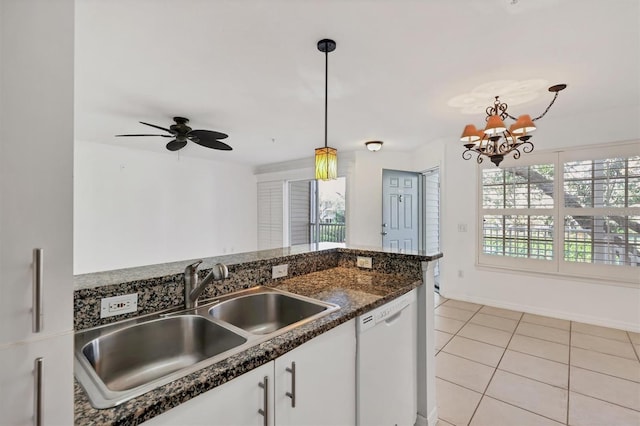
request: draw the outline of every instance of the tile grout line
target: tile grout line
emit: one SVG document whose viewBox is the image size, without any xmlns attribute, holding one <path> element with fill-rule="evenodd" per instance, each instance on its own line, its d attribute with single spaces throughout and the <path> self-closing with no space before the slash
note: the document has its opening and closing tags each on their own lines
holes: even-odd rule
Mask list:
<svg viewBox="0 0 640 426">
<path fill-rule="evenodd" d="M 570 321 L 569 326 L 569 343 L 568 366 L 567 390 L 567 396 L 566 419 L 566 424 L 569 425 L 570 402 L 571 386 L 571 359 L 572 345 L 571 347 L 572 339 L 573 321 Z"/>
<path fill-rule="evenodd" d="M 631 343 L 632 349 L 636 355 L 636 357 L 640 363 L 640 356 L 634 344 L 628 331 L 625 331 L 625 332 L 630 343 Z"/>
<path fill-rule="evenodd" d="M 524 411 L 534 414 L 534 415 L 548 419 L 559 424 L 563 424 L 562 423 L 550 417 L 541 414 L 522 407 L 517 406 L 512 403 L 498 399 L 498 398 L 487 395 L 486 396 L 486 397 L 505 404 L 509 405 L 518 409 Z"/>
<path fill-rule="evenodd" d="M 636 410 L 636 409 L 625 406 L 618 403 L 606 400 L 605 400 L 601 398 L 576 391 L 570 391 L 583 396 L 592 399 L 593 399 L 622 408 L 636 412 L 640 413 L 640 410 Z"/>
<path fill-rule="evenodd" d="M 522 320 L 524 314 L 523 312 L 517 322 L 516 326 L 510 337 L 498 362 L 490 378 L 485 387 L 481 397 L 471 416 L 467 425 L 469 425 L 473 419 L 482 401 L 486 394 L 486 392 L 494 377 L 503 358 L 510 343 L 513 338 L 518 327 Z"/>
<path fill-rule="evenodd" d="M 571 367 L 582 370 L 587 371 L 598 374 L 625 381 L 637 384 L 640 384 L 640 382 L 635 380 L 625 378 L 606 373 L 591 369 L 578 366 L 569 366 Z"/>
<path fill-rule="evenodd" d="M 436 353 L 434 357 L 438 355 L 454 337 L 456 337 L 461 329 L 465 327 L 473 317 L 478 312 L 480 308 L 479 307 L 478 311 L 474 312 L 472 316 L 454 333 L 448 333 L 453 335 L 452 336 Z M 439 330 L 438 331 L 444 332 L 446 331 Z M 459 320 L 457 321 L 461 321 L 463 320 Z M 450 299 L 449 299 L 447 300 L 452 300 Z M 459 337 L 464 337 L 462 336 L 461 336 Z"/>
</svg>

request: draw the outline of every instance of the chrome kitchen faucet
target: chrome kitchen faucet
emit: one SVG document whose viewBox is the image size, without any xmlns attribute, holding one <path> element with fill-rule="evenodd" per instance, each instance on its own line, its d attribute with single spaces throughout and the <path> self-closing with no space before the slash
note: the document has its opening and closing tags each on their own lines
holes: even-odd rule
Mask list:
<svg viewBox="0 0 640 426">
<path fill-rule="evenodd" d="M 227 266 L 221 263 L 217 263 L 212 269 L 210 273 L 198 284 L 198 267 L 203 261 L 199 260 L 194 263 L 187 266 L 184 273 L 185 299 L 185 309 L 190 309 L 196 307 L 198 298 L 208 284 L 213 281 L 220 281 L 226 279 L 228 276 L 228 270 Z"/>
</svg>

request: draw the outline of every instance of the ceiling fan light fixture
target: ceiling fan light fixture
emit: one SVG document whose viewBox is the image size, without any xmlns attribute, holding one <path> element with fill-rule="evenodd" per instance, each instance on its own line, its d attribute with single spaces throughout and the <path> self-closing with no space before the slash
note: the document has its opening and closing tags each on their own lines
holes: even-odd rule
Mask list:
<svg viewBox="0 0 640 426">
<path fill-rule="evenodd" d="M 368 150 L 372 152 L 376 152 L 380 150 L 382 148 L 383 142 L 381 141 L 367 141 L 369 142 L 365 142 L 365 144 Z"/>
<path fill-rule="evenodd" d="M 337 179 L 337 149 L 328 147 L 327 143 L 328 89 L 328 53 L 334 51 L 336 47 L 335 41 L 328 39 L 323 39 L 317 42 L 317 49 L 325 54 L 325 92 L 324 115 L 324 147 L 315 149 L 315 178 L 319 180 L 330 180 Z"/>
</svg>

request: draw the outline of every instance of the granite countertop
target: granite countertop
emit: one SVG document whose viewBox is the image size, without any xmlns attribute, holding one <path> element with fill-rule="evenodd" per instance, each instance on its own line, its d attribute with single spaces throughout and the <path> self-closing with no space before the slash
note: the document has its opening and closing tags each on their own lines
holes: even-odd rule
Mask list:
<svg viewBox="0 0 640 426">
<path fill-rule="evenodd" d="M 398 297 L 421 285 L 422 281 L 416 281 L 404 275 L 382 273 L 343 267 L 336 267 L 294 277 L 274 283 L 272 287 L 339 305 L 341 309 L 324 317 L 306 324 L 177 380 L 153 390 L 113 408 L 98 410 L 91 406 L 84 391 L 79 384 L 75 382 L 75 425 L 136 425 L 259 366 L 269 362 L 311 339 L 355 317 Z"/>
</svg>

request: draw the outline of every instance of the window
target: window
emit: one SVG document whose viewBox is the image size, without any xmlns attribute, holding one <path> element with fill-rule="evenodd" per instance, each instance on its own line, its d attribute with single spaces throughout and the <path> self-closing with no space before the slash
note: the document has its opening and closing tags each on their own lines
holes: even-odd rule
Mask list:
<svg viewBox="0 0 640 426">
<path fill-rule="evenodd" d="M 524 157 L 513 161 L 502 168 L 484 168 L 480 170 L 480 214 L 478 263 L 482 265 L 636 282 L 640 282 L 640 146 L 634 144 L 603 148 L 579 149 L 567 152 L 530 155 L 523 164 Z"/>
<path fill-rule="evenodd" d="M 346 238 L 345 209 L 345 198 L 346 180 L 344 177 L 328 181 L 315 180 L 289 181 L 289 239 L 291 245 L 318 242 L 345 242 Z"/>
</svg>

